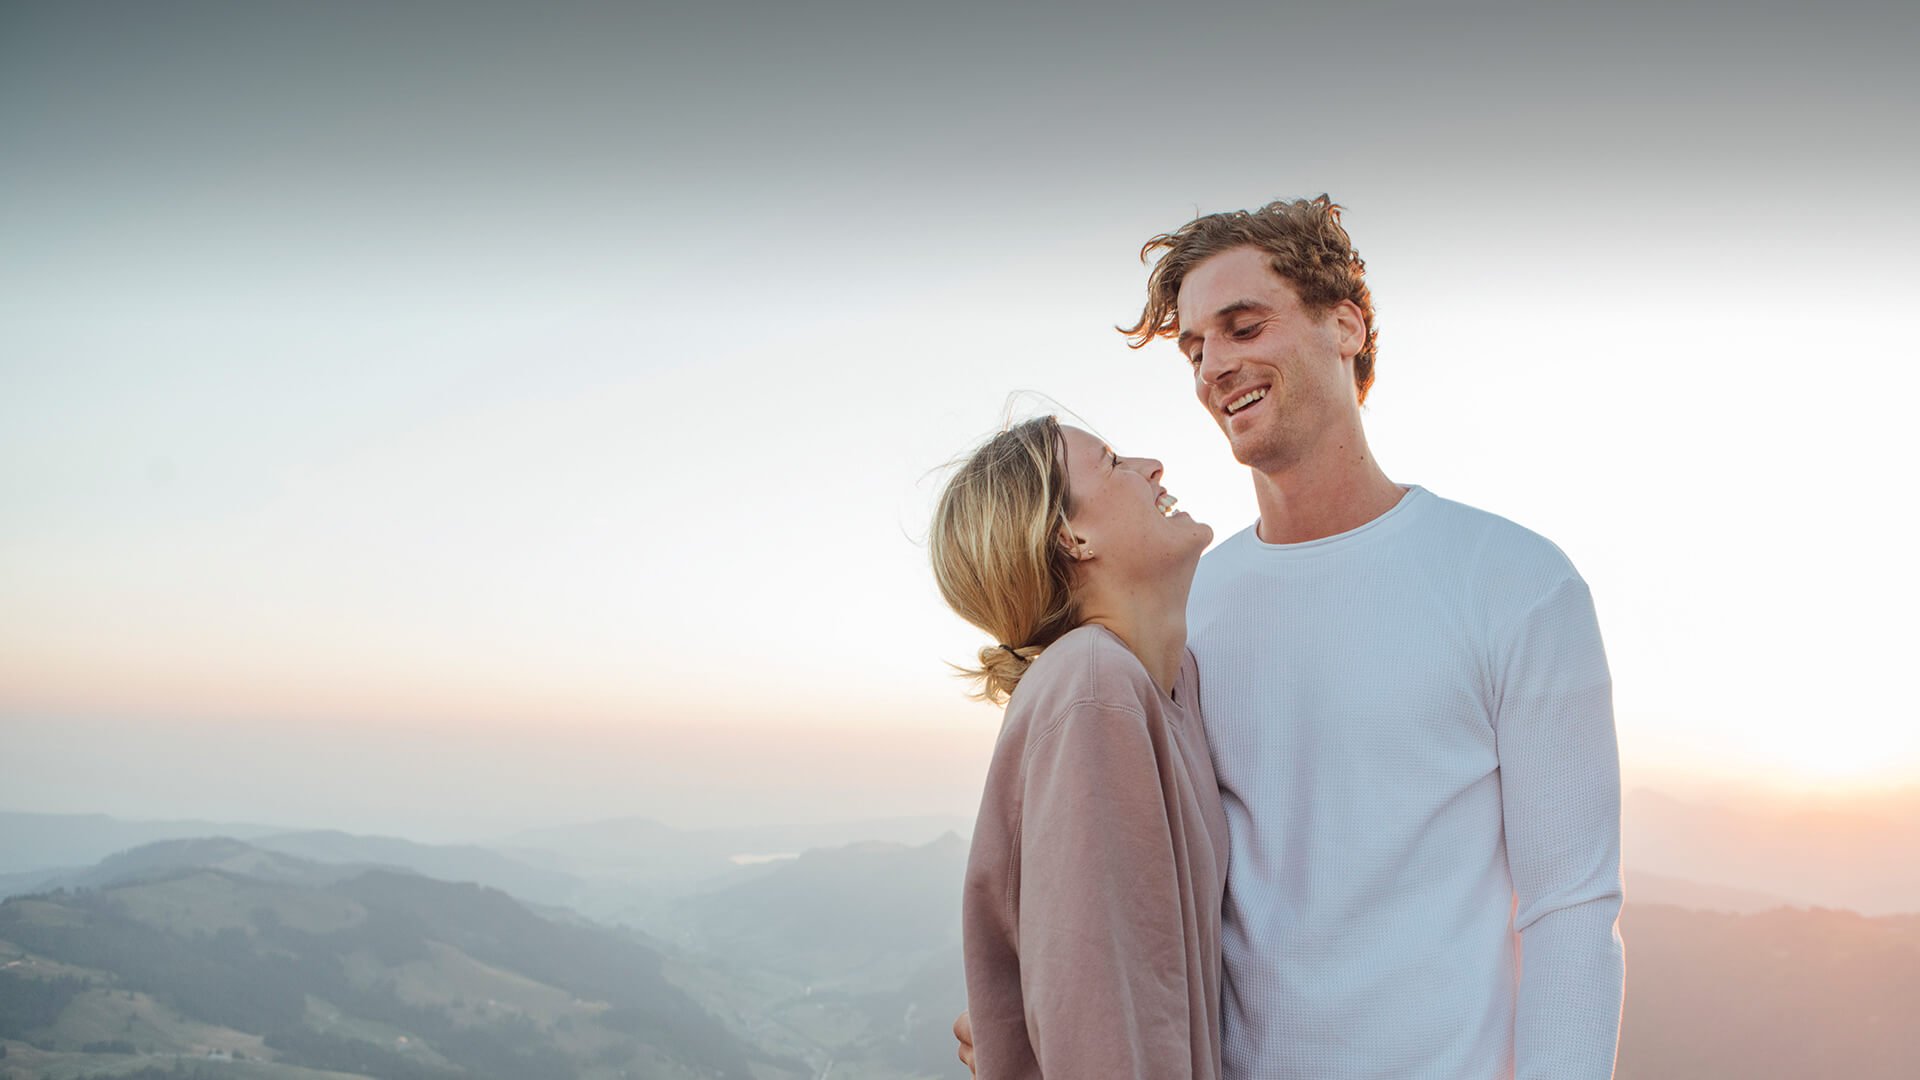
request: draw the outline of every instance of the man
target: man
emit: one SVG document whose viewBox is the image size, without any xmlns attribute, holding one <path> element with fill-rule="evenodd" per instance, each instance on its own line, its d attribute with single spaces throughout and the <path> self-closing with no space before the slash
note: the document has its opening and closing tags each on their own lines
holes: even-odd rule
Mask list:
<svg viewBox="0 0 1920 1080">
<path fill-rule="evenodd" d="M 1172 336 L 1192 369 L 1195 392 L 1253 478 L 1260 519 L 1207 554 L 1195 580 L 1187 623 L 1202 677 L 1200 698 L 1232 838 L 1223 929 L 1223 1068 L 1229 1078 L 1606 1078 L 1612 1075 L 1623 987 L 1623 952 L 1619 937 L 1619 782 L 1608 673 L 1590 596 L 1580 576 L 1554 545 L 1508 521 L 1390 480 L 1369 452 L 1359 412 L 1372 382 L 1376 335 L 1363 264 L 1339 221 L 1339 208 L 1324 197 L 1202 217 L 1147 242 L 1142 257 L 1159 252 L 1132 345 Z M 971 1056 L 965 1015 L 956 1024 L 963 1061 Z"/>
</svg>

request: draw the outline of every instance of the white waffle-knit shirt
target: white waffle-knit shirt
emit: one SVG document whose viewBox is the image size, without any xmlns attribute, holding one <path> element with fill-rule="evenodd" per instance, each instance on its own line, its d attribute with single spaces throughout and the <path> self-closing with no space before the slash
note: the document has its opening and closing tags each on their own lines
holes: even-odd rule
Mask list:
<svg viewBox="0 0 1920 1080">
<path fill-rule="evenodd" d="M 1191 594 L 1188 635 L 1202 676 L 1199 698 L 1229 826 L 1231 850 L 1223 925 L 1223 1069 L 1228 1080 L 1480 1080 L 1582 1080 L 1612 1076 L 1623 988 L 1618 766 L 1608 670 L 1587 585 L 1552 543 L 1508 521 L 1412 487 L 1390 511 L 1351 532 L 1289 546 L 1264 544 L 1249 526 L 1203 558 Z"/>
</svg>

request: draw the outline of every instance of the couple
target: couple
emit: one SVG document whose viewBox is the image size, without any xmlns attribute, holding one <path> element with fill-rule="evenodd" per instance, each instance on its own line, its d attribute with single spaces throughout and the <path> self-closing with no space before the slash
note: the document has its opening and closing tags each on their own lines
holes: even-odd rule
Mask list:
<svg viewBox="0 0 1920 1080">
<path fill-rule="evenodd" d="M 1200 217 L 1142 249 L 1158 254 L 1132 344 L 1172 336 L 1192 369 L 1195 392 L 1253 478 L 1260 518 L 1202 559 L 1212 529 L 1172 510 L 1159 461 L 1119 455 L 1094 436 L 1043 417 L 998 434 L 956 469 L 941 497 L 929 541 L 936 577 L 948 604 L 993 638 L 974 673 L 983 697 L 1008 703 L 975 830 L 962 903 L 968 1010 L 955 1024 L 962 1059 L 986 1080 L 1023 1078 L 1603 1078 L 1612 1076 L 1623 988 L 1618 769 L 1608 673 L 1588 587 L 1556 546 L 1503 519 L 1390 480 L 1369 453 L 1359 410 L 1373 379 L 1375 331 L 1363 264 L 1339 221 L 1339 207 L 1323 197 Z"/>
</svg>

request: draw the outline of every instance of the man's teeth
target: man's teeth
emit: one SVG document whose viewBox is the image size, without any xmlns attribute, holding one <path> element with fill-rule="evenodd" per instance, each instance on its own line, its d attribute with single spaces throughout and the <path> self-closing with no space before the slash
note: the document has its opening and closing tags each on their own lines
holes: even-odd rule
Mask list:
<svg viewBox="0 0 1920 1080">
<path fill-rule="evenodd" d="M 1164 516 L 1171 517 L 1178 500 L 1170 494 L 1162 493 L 1156 501 L 1156 506 Z"/>
<path fill-rule="evenodd" d="M 1268 392 L 1264 389 L 1259 389 L 1250 392 L 1231 402 L 1226 407 L 1226 413 L 1232 414 L 1249 405 L 1264 398 Z"/>
</svg>

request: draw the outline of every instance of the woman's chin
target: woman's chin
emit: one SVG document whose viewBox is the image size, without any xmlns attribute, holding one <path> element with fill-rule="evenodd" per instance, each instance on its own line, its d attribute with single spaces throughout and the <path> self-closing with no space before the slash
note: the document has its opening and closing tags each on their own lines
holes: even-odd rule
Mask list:
<svg viewBox="0 0 1920 1080">
<path fill-rule="evenodd" d="M 1205 547 L 1212 542 L 1214 534 L 1213 529 L 1207 524 L 1188 518 L 1186 523 L 1193 529 L 1196 535 L 1199 550 L 1204 551 Z"/>
<path fill-rule="evenodd" d="M 1180 565 L 1183 571 L 1190 572 L 1194 570 L 1214 536 L 1211 527 L 1194 521 L 1191 525 L 1191 533 L 1181 551 Z"/>
</svg>

